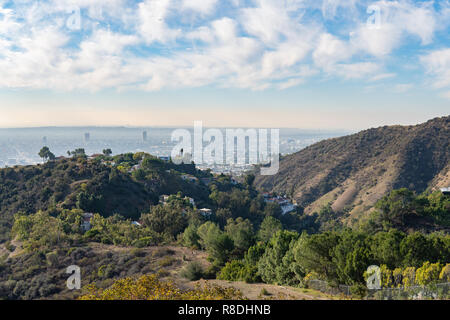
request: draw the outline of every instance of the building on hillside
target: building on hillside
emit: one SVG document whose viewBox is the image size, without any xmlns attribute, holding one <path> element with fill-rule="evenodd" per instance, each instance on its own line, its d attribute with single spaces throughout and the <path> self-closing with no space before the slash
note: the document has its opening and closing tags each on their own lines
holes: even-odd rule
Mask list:
<svg viewBox="0 0 450 320">
<path fill-rule="evenodd" d="M 440 190 L 444 195 L 449 196 L 450 194 L 450 187 L 446 187 L 448 188 L 441 188 Z"/>
<path fill-rule="evenodd" d="M 169 198 L 169 195 L 161 195 L 159 198 L 159 202 L 162 204 L 166 204 Z"/>
<path fill-rule="evenodd" d="M 138 226 L 139 227 L 143 225 L 141 223 L 137 221 L 133 221 L 131 224 L 134 226 Z"/>
<path fill-rule="evenodd" d="M 181 176 L 182 179 L 186 181 L 188 181 L 192 183 L 194 183 L 198 181 L 198 180 L 199 179 L 194 176 L 186 174 L 185 174 Z"/>
<path fill-rule="evenodd" d="M 88 231 L 92 228 L 91 221 L 94 215 L 93 213 L 83 213 L 82 227 L 83 231 L 87 232 Z"/>
<path fill-rule="evenodd" d="M 212 214 L 213 213 L 211 209 L 205 208 L 203 208 L 199 210 L 200 214 L 202 214 L 204 217 L 209 218 Z"/>
<path fill-rule="evenodd" d="M 133 172 L 138 170 L 142 168 L 140 167 L 142 167 L 140 163 L 135 165 L 130 169 L 130 172 Z"/>
<path fill-rule="evenodd" d="M 195 204 L 195 200 L 194 199 L 189 197 L 185 197 L 184 199 L 189 201 L 189 202 L 194 208 Z"/>
<path fill-rule="evenodd" d="M 168 156 L 159 156 L 158 158 L 163 161 L 169 162 L 171 158 Z"/>
<path fill-rule="evenodd" d="M 292 203 L 292 201 L 285 196 L 281 197 L 282 196 L 274 196 L 268 193 L 263 193 L 263 196 L 266 203 L 277 203 L 280 207 L 282 211 L 283 216 L 284 215 L 291 212 L 296 210 L 297 206 L 296 204 Z"/>
</svg>

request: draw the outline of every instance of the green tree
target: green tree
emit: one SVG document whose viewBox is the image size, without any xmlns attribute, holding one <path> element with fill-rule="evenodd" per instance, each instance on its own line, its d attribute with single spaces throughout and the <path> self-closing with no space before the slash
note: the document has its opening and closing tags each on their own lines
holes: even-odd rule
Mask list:
<svg viewBox="0 0 450 320">
<path fill-rule="evenodd" d="M 200 244 L 203 249 L 207 249 L 211 247 L 212 246 L 212 242 L 217 238 L 223 233 L 218 226 L 214 223 L 210 221 L 208 221 L 200 226 L 197 231 L 200 238 L 199 241 Z"/>
<path fill-rule="evenodd" d="M 223 266 L 230 258 L 230 256 L 234 249 L 234 244 L 232 239 L 226 234 L 223 233 L 211 241 L 210 246 L 207 250 L 209 253 L 209 257 L 215 265 L 219 266 Z"/>
<path fill-rule="evenodd" d="M 235 220 L 231 219 L 227 220 L 227 225 L 225 226 L 225 230 L 229 237 L 233 240 L 236 251 L 237 257 L 242 257 L 247 250 L 253 245 L 255 236 L 252 223 L 248 219 L 244 219 L 240 217 Z"/>
<path fill-rule="evenodd" d="M 427 239 L 422 233 L 416 232 L 405 237 L 400 244 L 400 254 L 403 258 L 403 267 L 414 267 L 416 268 L 421 267 L 424 262 L 432 260 L 433 258 L 429 256 L 433 253 L 433 249 L 430 245 L 430 243 Z"/>
<path fill-rule="evenodd" d="M 268 217 L 265 217 L 262 223 L 258 232 L 258 239 L 264 242 L 268 242 L 273 236 L 276 233 L 281 230 L 282 230 L 282 226 L 281 222 L 277 219 L 271 216 L 266 216 Z"/>
<path fill-rule="evenodd" d="M 110 156 L 112 155 L 112 151 L 109 147 L 108 149 L 103 149 L 103 153 L 104 155 L 109 157 Z"/>
<path fill-rule="evenodd" d="M 185 230 L 183 234 L 183 242 L 185 246 L 199 249 L 200 247 L 200 237 L 198 233 L 198 229 L 194 224 L 190 224 Z"/>
<path fill-rule="evenodd" d="M 248 174 L 244 177 L 244 181 L 246 185 L 248 188 L 252 188 L 253 184 L 255 180 L 255 175 L 253 174 Z"/>
<path fill-rule="evenodd" d="M 380 232 L 375 235 L 374 236 L 371 242 L 371 250 L 374 256 L 375 262 L 379 265 L 383 264 L 387 265 L 391 269 L 396 267 L 401 266 L 403 257 L 400 251 L 400 244 L 405 237 L 405 234 L 392 228 L 389 232 Z"/>
<path fill-rule="evenodd" d="M 337 275 L 339 282 L 350 285 L 364 282 L 364 273 L 373 261 L 369 247 L 367 243 L 367 236 L 366 234 L 348 230 L 341 233 L 339 241 L 332 251 L 333 256 L 332 261 L 335 263 Z"/>
<path fill-rule="evenodd" d="M 283 262 L 283 258 L 290 249 L 294 242 L 299 237 L 298 233 L 284 230 L 277 232 L 271 239 L 268 244 L 264 254 L 258 262 L 258 272 L 261 276 L 262 280 L 267 283 L 272 283 L 285 284 L 288 279 L 296 276 L 292 272 L 287 278 L 286 273 L 286 266 Z M 290 273 L 289 269 L 288 273 Z"/>
<path fill-rule="evenodd" d="M 296 243 L 293 249 L 295 262 L 302 271 L 306 274 L 313 272 L 317 273 L 322 278 L 337 281 L 337 276 L 336 265 L 333 259 L 332 253 L 340 238 L 336 232 L 324 232 L 326 233 L 316 234 L 310 236 L 305 233 L 302 234 L 300 238 Z"/>
<path fill-rule="evenodd" d="M 155 232 L 161 234 L 165 234 L 173 238 L 174 238 L 179 234 L 183 232 L 188 225 L 188 216 L 184 208 L 174 205 L 167 205 L 165 206 L 159 205 L 151 208 L 150 213 L 141 215 L 141 218 L 143 225 L 148 227 Z"/>
<path fill-rule="evenodd" d="M 55 158 L 55 156 L 50 150 L 47 146 L 45 146 L 40 150 L 39 155 L 44 161 L 48 160 L 53 161 Z"/>
<path fill-rule="evenodd" d="M 72 156 L 74 158 L 86 158 L 86 153 L 84 148 L 78 148 L 72 151 L 69 151 L 67 152 L 69 156 Z"/>
</svg>

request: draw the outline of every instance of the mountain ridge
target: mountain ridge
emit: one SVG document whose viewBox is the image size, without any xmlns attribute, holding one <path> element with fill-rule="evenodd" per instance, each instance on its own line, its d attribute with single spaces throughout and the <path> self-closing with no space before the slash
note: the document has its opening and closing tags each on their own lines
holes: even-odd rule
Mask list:
<svg viewBox="0 0 450 320">
<path fill-rule="evenodd" d="M 450 116 L 433 119 L 425 123 L 413 126 L 386 126 L 368 129 L 352 135 L 324 140 L 308 147 L 294 154 L 281 158 L 279 172 L 273 176 L 256 176 L 255 186 L 261 190 L 287 194 L 297 202 L 307 214 L 317 212 L 322 207 L 330 203 L 334 211 L 346 213 L 343 219 L 351 222 L 366 214 L 380 198 L 392 190 L 405 187 L 420 193 L 426 190 L 450 186 Z"/>
</svg>

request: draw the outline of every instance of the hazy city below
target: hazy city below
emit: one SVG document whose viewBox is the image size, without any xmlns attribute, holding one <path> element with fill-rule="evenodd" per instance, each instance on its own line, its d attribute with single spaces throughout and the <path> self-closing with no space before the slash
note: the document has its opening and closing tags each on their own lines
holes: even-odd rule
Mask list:
<svg viewBox="0 0 450 320">
<path fill-rule="evenodd" d="M 67 156 L 67 151 L 83 147 L 88 155 L 99 153 L 105 148 L 109 148 L 116 154 L 144 151 L 157 156 L 169 156 L 176 143 L 171 141 L 171 135 L 175 128 L 139 128 L 117 127 L 46 127 L 44 128 L 26 128 L 0 129 L 0 167 L 35 164 L 43 161 L 38 155 L 40 149 L 44 146 L 48 146 L 55 156 Z M 321 140 L 344 135 L 349 132 L 337 131 L 286 129 L 280 129 L 280 153 L 284 155 L 296 152 Z M 226 167 L 215 169 L 220 172 L 227 172 Z"/>
</svg>

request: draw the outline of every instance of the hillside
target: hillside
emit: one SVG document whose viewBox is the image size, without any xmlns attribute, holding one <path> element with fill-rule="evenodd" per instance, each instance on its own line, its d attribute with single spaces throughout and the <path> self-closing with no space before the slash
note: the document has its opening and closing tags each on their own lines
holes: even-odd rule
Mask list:
<svg viewBox="0 0 450 320">
<path fill-rule="evenodd" d="M 151 159 L 144 161 L 143 169 L 131 174 L 129 168 L 142 161 L 142 154 L 133 157 L 133 153 L 113 157 L 116 166 L 107 165 L 103 159 L 67 158 L 33 166 L 22 166 L 0 169 L 0 243 L 8 239 L 13 220 L 13 215 L 17 213 L 32 214 L 40 210 L 47 211 L 55 215 L 65 209 L 79 208 L 88 212 L 94 212 L 106 217 L 118 214 L 126 218 L 138 219 L 141 214 L 159 201 L 159 196 L 163 194 L 172 194 L 182 191 L 185 195 L 193 197 L 200 201 L 208 199 L 208 191 L 204 185 L 197 183 L 191 183 L 180 178 L 182 173 L 197 173 L 193 165 L 184 165 L 175 167 L 172 163 Z M 142 178 L 137 174 L 142 171 Z"/>
<path fill-rule="evenodd" d="M 257 176 L 255 183 L 259 189 L 287 194 L 297 201 L 307 214 L 319 211 L 321 207 L 331 203 L 333 211 L 343 213 L 343 221 L 354 222 L 369 211 L 378 200 L 392 190 L 404 187 L 419 193 L 429 188 L 446 187 L 450 185 L 450 116 L 446 117 L 437 118 L 416 126 L 387 126 L 363 131 L 352 135 L 323 141 L 281 159 L 279 174 L 272 176 Z"/>
</svg>

